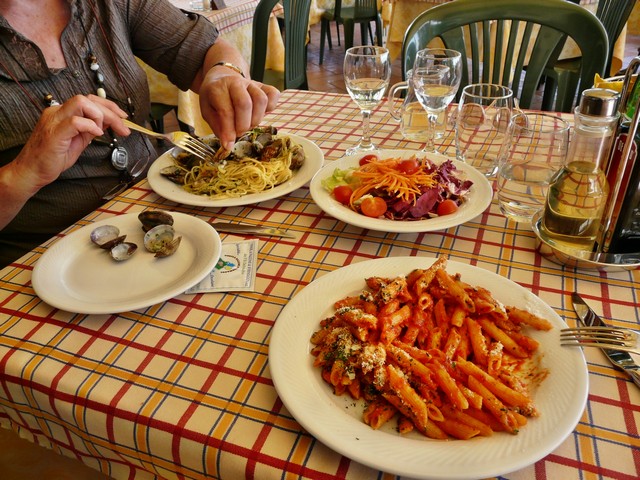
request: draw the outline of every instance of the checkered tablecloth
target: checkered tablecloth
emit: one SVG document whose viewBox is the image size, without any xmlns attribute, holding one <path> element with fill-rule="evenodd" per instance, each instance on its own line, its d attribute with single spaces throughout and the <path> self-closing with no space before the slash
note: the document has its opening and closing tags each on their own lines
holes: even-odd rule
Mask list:
<svg viewBox="0 0 640 480">
<path fill-rule="evenodd" d="M 269 333 L 284 305 L 310 282 L 344 265 L 384 256 L 445 256 L 506 276 L 539 296 L 571 324 L 575 322 L 569 294 L 576 289 L 612 324 L 637 328 L 639 319 L 637 283 L 640 271 L 607 273 L 593 270 L 577 270 L 547 261 L 536 252 L 534 235 L 529 227 L 506 220 L 500 213 L 495 200 L 482 215 L 458 227 L 432 233 L 398 234 L 369 231 L 342 223 L 325 214 L 313 202 L 306 186 L 282 197 L 254 205 L 215 209 L 180 205 L 161 198 L 143 181 L 58 236 L 111 216 L 157 207 L 198 216 L 206 220 L 268 222 L 294 232 L 296 239 L 260 238 L 255 292 L 182 295 L 145 309 L 116 315 L 80 315 L 57 310 L 38 299 L 30 283 L 32 269 L 44 251 L 60 238 L 53 239 L 0 272 L 0 419 L 4 427 L 17 429 L 22 435 L 102 471 L 116 479 L 279 479 L 283 478 L 348 479 L 396 478 L 349 460 L 315 440 L 287 412 L 272 385 L 268 364 Z M 640 474 L 640 390 L 621 372 L 612 368 L 597 349 L 586 350 L 590 379 L 588 406 L 574 432 L 547 457 L 524 469 L 502 477 L 510 479 L 637 479 Z M 278 108 L 265 120 L 283 131 L 305 136 L 321 147 L 328 162 L 337 158 L 360 137 L 360 114 L 348 96 L 316 92 L 286 91 Z M 373 141 L 387 148 L 414 148 L 418 146 L 404 141 L 383 105 L 372 115 Z M 440 148 L 453 153 L 451 131 Z M 222 235 L 223 241 L 238 241 L 238 237 Z"/>
</svg>

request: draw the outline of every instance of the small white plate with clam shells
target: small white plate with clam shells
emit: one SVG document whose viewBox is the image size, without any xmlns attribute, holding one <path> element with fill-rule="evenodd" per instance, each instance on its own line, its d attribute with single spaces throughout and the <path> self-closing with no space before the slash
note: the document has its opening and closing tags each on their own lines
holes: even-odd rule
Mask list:
<svg viewBox="0 0 640 480">
<path fill-rule="evenodd" d="M 87 314 L 109 314 L 141 309 L 167 300 L 185 292 L 189 288 L 199 282 L 212 271 L 220 257 L 222 249 L 220 237 L 211 225 L 196 217 L 176 212 L 169 212 L 172 217 L 175 234 L 182 237 L 178 248 L 169 256 L 159 258 L 144 248 L 144 232 L 137 213 L 125 214 L 105 219 L 83 227 L 65 236 L 49 247 L 36 264 L 32 276 L 32 284 L 37 295 L 48 304 L 65 311 Z M 92 242 L 91 235 L 97 228 L 110 224 L 120 230 L 120 235 L 126 235 L 125 241 L 137 244 L 136 252 L 124 261 L 117 261 L 111 255 L 109 249 L 104 249 Z"/>
</svg>

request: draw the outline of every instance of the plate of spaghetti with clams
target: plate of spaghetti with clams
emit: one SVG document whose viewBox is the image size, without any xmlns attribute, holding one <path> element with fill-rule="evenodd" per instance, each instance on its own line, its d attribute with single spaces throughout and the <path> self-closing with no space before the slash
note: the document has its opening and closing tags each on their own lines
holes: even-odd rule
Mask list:
<svg viewBox="0 0 640 480">
<path fill-rule="evenodd" d="M 323 165 L 324 155 L 317 145 L 305 138 L 294 134 L 280 134 L 275 127 L 265 126 L 255 128 L 238 138 L 232 151 L 223 153 L 214 161 L 204 161 L 177 148 L 172 149 L 159 157 L 150 167 L 147 178 L 152 189 L 161 197 L 186 205 L 210 207 L 228 207 L 252 204 L 276 198 L 296 190 L 308 182 Z M 217 152 L 220 147 L 219 140 L 212 136 L 203 138 Z"/>
</svg>

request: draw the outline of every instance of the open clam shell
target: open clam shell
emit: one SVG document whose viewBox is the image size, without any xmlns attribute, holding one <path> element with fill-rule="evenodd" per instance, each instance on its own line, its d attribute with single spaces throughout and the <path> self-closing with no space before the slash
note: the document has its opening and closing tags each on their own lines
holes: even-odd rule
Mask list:
<svg viewBox="0 0 640 480">
<path fill-rule="evenodd" d="M 118 244 L 122 243 L 126 237 L 126 235 L 120 235 L 120 230 L 116 227 L 112 225 L 103 225 L 94 229 L 90 234 L 90 238 L 93 243 L 104 249 L 109 250 Z"/>
<path fill-rule="evenodd" d="M 144 239 L 144 247 L 150 252 L 155 253 L 155 257 L 166 257 L 172 255 L 178 249 L 182 237 L 176 237 L 174 228 L 170 225 L 166 224 L 162 224 L 154 227 L 146 232 Z"/>
<path fill-rule="evenodd" d="M 113 246 L 110 250 L 110 254 L 113 259 L 117 261 L 123 261 L 127 260 L 136 252 L 138 247 L 135 243 L 129 242 L 122 242 Z"/>
</svg>

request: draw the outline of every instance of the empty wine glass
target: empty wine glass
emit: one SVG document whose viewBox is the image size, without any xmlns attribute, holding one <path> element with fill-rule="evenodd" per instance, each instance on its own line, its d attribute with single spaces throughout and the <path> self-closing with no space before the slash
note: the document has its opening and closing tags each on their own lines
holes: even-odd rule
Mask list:
<svg viewBox="0 0 640 480">
<path fill-rule="evenodd" d="M 346 155 L 352 155 L 363 152 L 369 152 L 377 149 L 370 139 L 369 126 L 370 116 L 373 110 L 383 99 L 390 80 L 391 68 L 388 49 L 376 46 L 359 46 L 348 49 L 345 55 L 343 72 L 346 87 L 351 97 L 360 108 L 362 116 L 362 137 L 358 144 L 354 147 L 347 149 Z"/>
<path fill-rule="evenodd" d="M 438 116 L 444 112 L 457 93 L 460 84 L 462 71 L 461 54 L 457 51 L 449 49 L 433 48 L 419 50 L 416 56 L 411 78 L 416 96 L 427 113 L 429 121 L 427 140 L 424 151 L 429 152 L 436 152 L 434 139 Z"/>
</svg>

